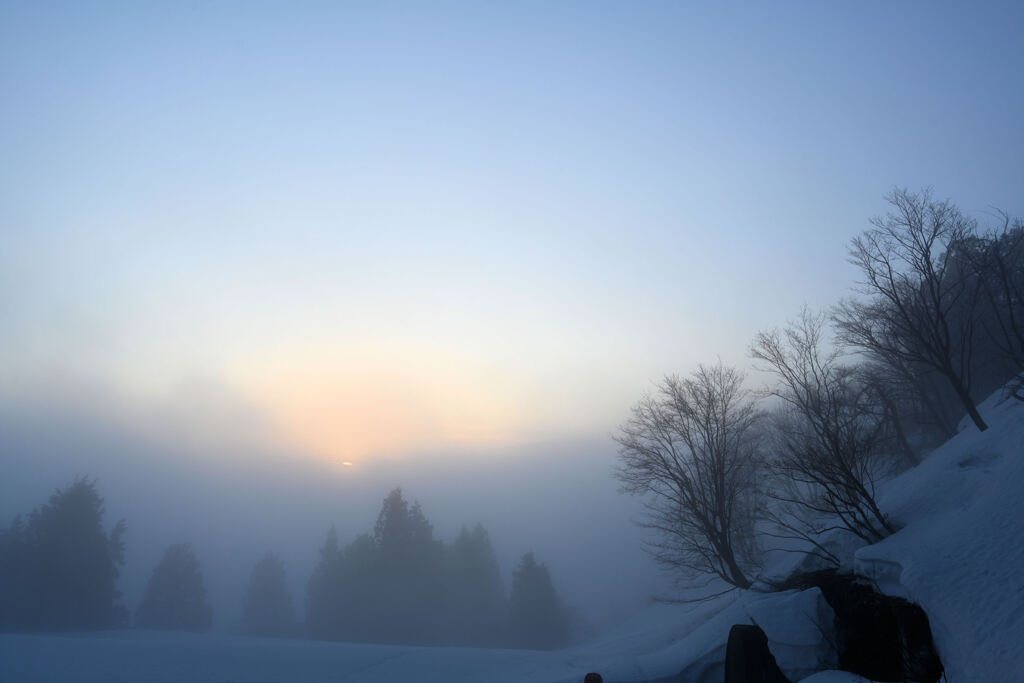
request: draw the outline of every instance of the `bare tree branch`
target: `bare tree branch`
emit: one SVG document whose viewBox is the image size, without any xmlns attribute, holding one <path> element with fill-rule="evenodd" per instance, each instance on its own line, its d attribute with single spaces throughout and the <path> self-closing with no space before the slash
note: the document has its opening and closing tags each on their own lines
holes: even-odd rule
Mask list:
<svg viewBox="0 0 1024 683">
<path fill-rule="evenodd" d="M 665 377 L 654 396 L 646 396 L 634 407 L 632 417 L 615 437 L 620 447 L 620 466 L 616 473 L 625 491 L 643 497 L 647 515 L 639 525 L 654 532 L 645 547 L 659 563 L 686 574 L 711 574 L 736 587 L 749 588 L 748 570 L 757 562 L 753 530 L 757 493 L 753 430 L 758 415 L 748 393 L 742 389 L 743 374 L 720 364 L 700 367 L 687 378 Z"/>
<path fill-rule="evenodd" d="M 780 380 L 764 392 L 781 400 L 781 407 L 774 415 L 769 470 L 776 476 L 766 494 L 778 504 L 767 512 L 768 520 L 774 523 L 780 536 L 805 540 L 820 557 L 833 562 L 837 559 L 815 539 L 836 521 L 849 531 L 872 544 L 895 531 L 875 502 L 875 481 L 883 465 L 882 448 L 887 442 L 887 420 L 875 407 L 875 400 L 861 380 L 856 368 L 841 363 L 837 348 L 826 352 L 823 337 L 825 317 L 803 310 L 800 317 L 786 329 L 758 333 L 751 350 L 752 356 Z"/>
<path fill-rule="evenodd" d="M 872 221 L 874 228 L 851 241 L 850 261 L 861 269 L 864 279 L 859 283 L 868 300 L 846 300 L 836 310 L 833 317 L 843 342 L 866 351 L 884 362 L 917 363 L 931 368 L 945 378 L 980 431 L 987 428 L 972 397 L 972 372 L 975 368 L 976 303 L 981 295 L 980 280 L 968 269 L 961 268 L 955 256 L 958 249 L 975 235 L 977 224 L 948 202 L 934 202 L 928 190 L 916 194 L 903 189 L 886 196 L 894 211 Z"/>
</svg>

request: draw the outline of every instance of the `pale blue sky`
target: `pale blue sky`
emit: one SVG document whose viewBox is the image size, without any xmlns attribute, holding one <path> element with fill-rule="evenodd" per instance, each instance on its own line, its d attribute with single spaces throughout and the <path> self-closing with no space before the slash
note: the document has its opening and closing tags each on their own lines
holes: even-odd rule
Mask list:
<svg viewBox="0 0 1024 683">
<path fill-rule="evenodd" d="M 992 206 L 1023 215 L 1024 7 L 1018 3 L 319 3 L 223 3 L 0 3 L 0 371 L 9 392 L 40 392 L 64 381 L 96 380 L 129 397 L 162 397 L 197 379 L 224 384 L 307 447 L 344 456 L 552 436 L 607 434 L 654 379 L 717 358 L 747 366 L 746 348 L 757 329 L 783 323 L 803 305 L 826 306 L 848 293 L 855 273 L 845 261 L 846 242 L 886 208 L 881 196 L 895 185 L 929 186 L 984 221 Z M 358 400 L 360 424 L 401 432 L 401 439 L 344 444 L 345 412 Z"/>
</svg>

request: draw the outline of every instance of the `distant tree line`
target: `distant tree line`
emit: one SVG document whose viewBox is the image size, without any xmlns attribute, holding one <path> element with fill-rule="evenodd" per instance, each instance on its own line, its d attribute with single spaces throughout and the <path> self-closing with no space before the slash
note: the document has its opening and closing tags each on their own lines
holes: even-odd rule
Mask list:
<svg viewBox="0 0 1024 683">
<path fill-rule="evenodd" d="M 951 202 L 935 200 L 928 190 L 917 193 L 896 189 L 886 197 L 892 209 L 850 244 L 850 260 L 861 272 L 857 296 L 842 301 L 825 313 L 806 310 L 784 328 L 758 332 L 749 350 L 758 367 L 773 376 L 775 381 L 758 393 L 745 389 L 743 372 L 722 365 L 700 366 L 686 378 L 669 376 L 638 402 L 616 437 L 620 447 L 619 476 L 626 490 L 643 497 L 648 513 L 642 524 L 652 530 L 648 544 L 653 556 L 688 586 L 706 576 L 740 589 L 752 586 L 765 549 L 777 540 L 801 542 L 806 551 L 833 565 L 840 563 L 825 534 L 838 529 L 872 544 L 896 530 L 874 499 L 880 479 L 917 464 L 926 453 L 955 434 L 963 414 L 978 431 L 988 429 L 977 402 L 1004 385 L 1009 396 L 1024 402 L 1024 223 L 1001 213 L 998 228 L 983 232 Z"/>
<path fill-rule="evenodd" d="M 332 526 L 307 589 L 305 625 L 295 619 L 283 559 L 269 552 L 254 566 L 243 598 L 241 631 L 250 635 L 324 638 L 371 642 L 548 648 L 560 647 L 568 642 L 568 618 L 546 567 L 527 552 L 513 575 L 510 595 L 506 600 L 490 537 L 481 525 L 463 530 L 451 545 L 436 539 L 418 504 L 409 505 L 397 488 L 386 497 L 373 532 L 361 535 L 342 550 Z M 169 546 L 155 567 L 132 620 L 116 586 L 124 555 L 125 521 L 118 522 L 108 533 L 103 526 L 103 501 L 92 480 L 77 478 L 68 488 L 56 490 L 47 503 L 0 532 L 0 631 L 78 631 L 129 627 L 186 631 L 207 631 L 213 619 L 198 558 L 188 543 Z"/>
<path fill-rule="evenodd" d="M 307 590 L 306 601 L 307 630 L 311 636 L 329 639 L 410 644 L 555 648 L 568 642 L 568 618 L 554 589 L 547 569 L 528 552 L 514 573 L 509 599 L 504 596 L 498 565 L 488 533 L 481 525 L 462 530 L 451 546 L 436 538 L 418 503 L 409 505 L 398 488 L 385 498 L 373 532 L 360 535 L 344 548 L 340 547 L 334 527 L 329 530 Z"/>
<path fill-rule="evenodd" d="M 0 530 L 0 631 L 80 631 L 130 627 L 130 612 L 120 601 L 121 595 L 116 587 L 124 557 L 126 525 L 122 519 L 107 533 L 103 526 L 104 503 L 93 480 L 78 477 L 69 486 L 55 491 L 47 502 L 28 515 L 27 521 L 17 516 L 9 528 Z M 197 559 L 187 544 L 170 547 L 154 571 L 135 616 L 135 627 L 200 631 L 209 629 L 211 617 Z"/>
</svg>

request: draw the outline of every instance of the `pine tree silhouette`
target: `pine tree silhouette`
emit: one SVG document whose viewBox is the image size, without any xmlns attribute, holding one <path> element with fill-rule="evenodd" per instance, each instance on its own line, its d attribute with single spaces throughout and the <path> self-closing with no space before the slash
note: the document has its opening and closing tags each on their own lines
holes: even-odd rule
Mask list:
<svg viewBox="0 0 1024 683">
<path fill-rule="evenodd" d="M 292 611 L 291 599 L 286 586 L 286 573 L 284 563 L 276 554 L 268 552 L 253 569 L 243 603 L 243 630 L 250 635 L 273 636 L 283 636 L 293 633 L 294 619 Z"/>
<path fill-rule="evenodd" d="M 534 649 L 554 649 L 565 645 L 568 640 L 568 619 L 554 588 L 546 565 L 537 563 L 532 553 L 526 553 L 514 574 L 510 600 L 510 626 L 513 643 L 519 647 Z"/>
<path fill-rule="evenodd" d="M 137 628 L 164 629 L 190 631 L 205 631 L 209 629 L 212 618 L 212 611 L 207 601 L 198 560 L 188 544 L 178 544 L 168 548 L 160 562 L 156 566 L 150 579 L 142 602 L 137 610 L 135 624 Z"/>
<path fill-rule="evenodd" d="M 30 514 L 26 524 L 17 518 L 10 528 L 0 533 L 0 630 L 89 630 L 127 626 L 128 612 L 118 601 L 120 594 L 116 587 L 120 567 L 123 563 L 125 522 L 119 521 L 109 534 L 104 531 L 102 521 L 104 511 L 103 502 L 94 482 L 84 478 L 77 478 L 71 485 L 52 494 L 48 502 Z"/>
</svg>

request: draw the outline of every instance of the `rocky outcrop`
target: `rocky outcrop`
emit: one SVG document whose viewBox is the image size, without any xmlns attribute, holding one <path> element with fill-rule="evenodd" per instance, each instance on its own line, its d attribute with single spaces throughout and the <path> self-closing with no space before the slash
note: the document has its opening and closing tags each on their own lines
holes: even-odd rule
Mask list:
<svg viewBox="0 0 1024 683">
<path fill-rule="evenodd" d="M 792 576 L 782 588 L 819 588 L 834 612 L 838 668 L 855 673 L 875 681 L 899 681 L 910 680 L 928 683 L 939 681 L 943 672 L 943 667 L 934 647 L 928 617 L 920 607 L 902 598 L 879 593 L 865 578 L 830 570 Z"/>
<path fill-rule="evenodd" d="M 769 649 L 766 634 L 759 626 L 738 624 L 732 627 L 729 636 L 725 664 L 724 683 L 791 683 L 780 670 L 774 657 Z"/>
</svg>

